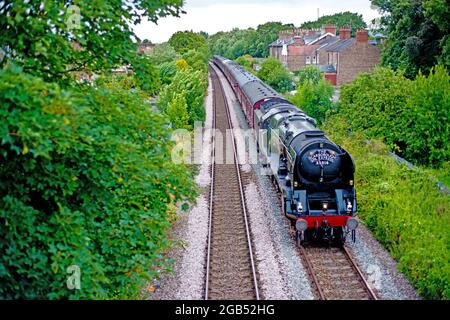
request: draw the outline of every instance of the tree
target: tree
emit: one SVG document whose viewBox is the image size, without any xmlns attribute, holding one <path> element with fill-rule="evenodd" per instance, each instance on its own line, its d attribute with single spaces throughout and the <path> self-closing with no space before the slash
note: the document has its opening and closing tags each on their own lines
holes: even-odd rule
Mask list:
<svg viewBox="0 0 450 320">
<path fill-rule="evenodd" d="M 183 32 L 179 31 L 172 35 L 170 39 L 169 38 L 169 43 L 178 53 L 183 54 L 191 50 L 197 50 L 202 48 L 207 49 L 207 43 L 205 37 L 200 34 L 189 31 L 185 31 Z"/>
<path fill-rule="evenodd" d="M 166 112 L 171 122 L 174 129 L 182 129 L 191 130 L 193 127 L 189 125 L 189 118 L 187 102 L 183 93 L 174 93 L 171 100 L 168 103 Z"/>
<path fill-rule="evenodd" d="M 158 108 L 163 112 L 167 112 L 169 105 L 173 99 L 173 95 L 177 92 L 179 93 L 183 92 L 186 101 L 189 118 L 188 124 L 193 127 L 196 121 L 204 121 L 205 114 L 204 105 L 204 97 L 207 85 L 206 74 L 200 71 L 195 71 L 190 68 L 186 70 L 178 70 L 171 83 L 167 86 L 165 86 L 160 95 L 160 99 L 158 101 Z"/>
<path fill-rule="evenodd" d="M 120 1 L 99 1 L 94 5 L 89 1 L 84 0 L 78 1 L 73 6 L 73 1 L 60 0 L 55 2 L 46 2 L 32 1 L 28 2 L 4 1 L 0 4 L 0 46 L 5 52 L 5 57 L 0 63 L 0 68 L 12 62 L 22 67 L 24 71 L 34 75 L 40 76 L 49 81 L 62 81 L 68 84 L 72 75 L 71 71 L 83 71 L 97 73 L 107 73 L 118 65 L 129 65 L 140 64 L 143 57 L 136 55 L 136 51 L 139 40 L 134 33 L 131 26 L 140 22 L 144 13 L 149 20 L 156 22 L 161 16 L 174 15 L 178 16 L 181 12 L 182 0 L 158 0 L 152 1 L 136 0 L 130 1 L 125 5 Z"/>
<path fill-rule="evenodd" d="M 299 71 L 298 76 L 299 74 L 299 84 L 302 85 L 308 82 L 309 82 L 316 85 L 323 78 L 322 72 L 315 66 L 314 65 L 310 65 Z"/>
<path fill-rule="evenodd" d="M 412 79 L 415 77 L 419 70 L 427 74 L 434 65 L 438 63 L 442 64 L 448 69 L 450 66 L 450 29 L 448 19 L 450 12 L 448 4 L 443 0 L 429 0 L 411 1 L 389 0 L 372 0 L 372 4 L 377 6 L 383 15 L 381 22 L 388 34 L 388 39 L 382 54 L 382 63 L 395 69 L 405 69 L 405 75 Z"/>
<path fill-rule="evenodd" d="M 355 36 L 357 29 L 364 29 L 368 27 L 364 20 L 361 14 L 348 12 L 344 12 L 331 15 L 322 16 L 318 20 L 305 22 L 299 27 L 305 29 L 320 29 L 323 25 L 328 24 L 333 24 L 337 26 L 337 34 L 339 34 L 340 28 L 346 26 L 350 26 L 352 36 Z"/>
<path fill-rule="evenodd" d="M 158 66 L 166 62 L 172 62 L 176 60 L 181 58 L 181 55 L 168 43 L 162 43 L 164 44 L 159 44 L 154 47 L 150 52 L 149 55 L 151 60 Z"/>
<path fill-rule="evenodd" d="M 261 65 L 261 69 L 258 71 L 257 76 L 271 86 L 276 90 L 280 92 L 284 92 L 288 91 L 292 89 L 292 82 L 291 77 L 289 73 L 282 63 L 276 59 L 271 57 L 264 61 Z"/>
<path fill-rule="evenodd" d="M 332 110 L 334 106 L 331 100 L 334 89 L 327 81 L 321 78 L 318 82 L 313 81 L 315 80 L 305 81 L 297 87 L 297 93 L 291 98 L 291 102 L 297 106 L 308 115 L 317 120 L 319 124 L 323 123 L 328 112 Z"/>
<path fill-rule="evenodd" d="M 237 63 L 242 66 L 247 70 L 251 72 L 254 72 L 253 67 L 254 62 L 254 58 L 250 55 L 246 54 L 248 55 L 241 56 L 238 58 L 236 60 Z"/>
<path fill-rule="evenodd" d="M 293 28 L 292 24 L 284 25 L 279 22 L 269 22 L 258 26 L 256 30 L 252 28 L 241 30 L 236 28 L 229 32 L 219 32 L 213 35 L 208 38 L 208 44 L 213 54 L 217 54 L 231 59 L 235 59 L 243 55 L 248 54 L 255 57 L 267 57 L 269 54 L 269 45 L 277 39 L 280 31 Z"/>
</svg>

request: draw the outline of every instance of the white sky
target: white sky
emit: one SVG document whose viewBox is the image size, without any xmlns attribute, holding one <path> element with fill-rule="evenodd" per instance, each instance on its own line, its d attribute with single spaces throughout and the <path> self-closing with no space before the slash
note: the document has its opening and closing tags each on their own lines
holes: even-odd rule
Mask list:
<svg viewBox="0 0 450 320">
<path fill-rule="evenodd" d="M 274 0 L 270 1 L 258 0 L 222 0 L 218 1 L 198 0 L 186 0 L 183 9 L 186 13 L 179 18 L 169 17 L 160 19 L 157 25 L 151 22 L 146 21 L 134 27 L 136 33 L 142 39 L 148 39 L 155 43 L 159 43 L 167 41 L 173 33 L 178 31 L 193 30 L 194 32 L 205 31 L 211 35 L 219 31 L 229 31 L 234 28 L 244 29 L 250 27 L 256 28 L 260 24 L 272 21 L 286 23 L 292 23 L 297 27 L 303 22 L 317 19 L 317 11 L 318 7 L 321 16 L 347 11 L 362 14 L 366 23 L 370 24 L 371 20 L 379 16 L 378 12 L 370 8 L 370 0 Z"/>
</svg>

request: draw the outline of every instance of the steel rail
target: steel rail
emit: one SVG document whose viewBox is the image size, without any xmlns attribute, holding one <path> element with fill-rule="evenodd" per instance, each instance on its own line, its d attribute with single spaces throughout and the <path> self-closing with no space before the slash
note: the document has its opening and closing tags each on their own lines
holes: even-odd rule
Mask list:
<svg viewBox="0 0 450 320">
<path fill-rule="evenodd" d="M 360 281 L 364 286 L 369 295 L 372 300 L 378 300 L 378 299 L 375 293 L 372 289 L 354 260 L 351 255 L 347 248 L 344 245 L 341 247 L 347 258 L 350 262 L 352 267 L 356 272 L 358 275 L 360 279 Z"/>
<path fill-rule="evenodd" d="M 247 212 L 245 203 L 246 203 L 240 171 L 236 149 L 237 149 L 234 135 L 232 132 L 232 141 L 234 161 L 240 193 L 242 210 L 244 219 L 248 249 L 255 293 L 256 300 L 260 299 L 259 291 L 256 273 L 256 269 L 253 254 L 250 231 Z M 213 151 L 212 156 L 213 160 L 212 164 L 211 187 L 210 201 L 208 241 L 207 265 L 207 269 L 205 291 L 205 300 L 208 299 L 210 262 L 211 240 L 211 233 L 213 209 L 214 183 L 214 165 L 215 151 Z M 230 113 L 229 106 L 223 86 L 222 82 L 215 67 L 211 65 L 212 66 L 211 70 L 217 77 L 224 100 L 229 128 L 233 130 Z M 213 127 L 216 128 L 216 119 L 215 115 L 216 103 L 214 98 L 213 101 Z M 215 135 L 213 132 L 213 150 L 215 150 Z M 213 90 L 217 90 L 214 87 Z"/>
</svg>

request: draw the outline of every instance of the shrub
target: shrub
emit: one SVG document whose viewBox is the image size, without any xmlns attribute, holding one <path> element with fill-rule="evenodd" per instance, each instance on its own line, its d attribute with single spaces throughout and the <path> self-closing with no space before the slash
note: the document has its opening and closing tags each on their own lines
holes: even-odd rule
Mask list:
<svg viewBox="0 0 450 320">
<path fill-rule="evenodd" d="M 316 84 L 312 81 L 306 81 L 297 88 L 297 93 L 290 98 L 291 102 L 297 106 L 308 115 L 316 119 L 319 124 L 323 122 L 326 116 L 334 107 L 334 105 L 331 100 L 334 88 L 324 79 L 320 79 Z"/>
<path fill-rule="evenodd" d="M 363 74 L 358 77 L 350 84 L 342 87 L 339 108 L 340 113 L 346 116 L 354 129 L 363 130 L 367 136 L 383 138 L 390 148 L 408 159 L 417 163 L 438 166 L 450 159 L 450 147 L 447 142 L 450 131 L 449 121 L 450 117 L 450 93 L 449 76 L 443 67 L 436 67 L 427 78 L 420 73 L 414 81 L 406 79 L 402 73 L 393 71 L 387 68 L 376 68 L 373 74 Z"/>
<path fill-rule="evenodd" d="M 311 65 L 307 66 L 298 72 L 299 81 L 299 85 L 303 85 L 308 82 L 312 83 L 313 84 L 318 84 L 323 78 L 322 72 L 315 66 L 314 65 Z"/>
<path fill-rule="evenodd" d="M 191 69 L 186 70 L 179 70 L 176 74 L 171 83 L 162 90 L 158 105 L 161 111 L 166 112 L 170 103 L 174 97 L 174 93 L 182 93 L 187 104 L 187 109 L 189 117 L 188 125 L 193 126 L 196 121 L 204 121 L 205 115 L 204 102 L 204 98 L 206 91 L 207 84 L 206 79 L 206 75 L 200 71 L 194 71 Z"/>
<path fill-rule="evenodd" d="M 398 263 L 399 269 L 406 274 L 416 288 L 419 294 L 428 299 L 450 299 L 450 222 L 449 218 L 450 210 L 450 201 L 449 197 L 439 192 L 436 183 L 436 179 L 425 171 L 420 169 L 410 170 L 406 165 L 400 165 L 386 154 L 388 148 L 380 141 L 374 139 L 367 141 L 365 136 L 359 132 L 347 133 L 351 122 L 342 115 L 334 115 L 322 125 L 327 129 L 327 135 L 335 142 L 341 145 L 353 156 L 356 164 L 355 183 L 358 195 L 359 215 L 382 244 L 386 246 Z"/>
<path fill-rule="evenodd" d="M 289 73 L 282 63 L 275 59 L 271 57 L 262 62 L 261 67 L 257 74 L 258 77 L 276 90 L 280 92 L 284 92 L 288 91 L 292 89 L 292 81 Z"/>
<path fill-rule="evenodd" d="M 184 166 L 173 164 L 170 160 L 171 145 L 167 122 L 162 115 L 151 111 L 139 90 L 129 91 L 109 86 L 74 88 L 69 91 L 17 70 L 1 70 L 0 75 L 0 250 L 0 298 L 9 299 L 103 298 L 122 292 L 135 292 L 136 286 L 153 275 L 154 266 L 161 264 L 162 258 L 161 251 L 168 245 L 167 234 L 171 204 L 182 199 L 191 199 L 195 192 L 191 176 Z M 67 267 L 75 264 L 81 268 L 81 290 L 70 290 L 66 287 Z"/>
</svg>

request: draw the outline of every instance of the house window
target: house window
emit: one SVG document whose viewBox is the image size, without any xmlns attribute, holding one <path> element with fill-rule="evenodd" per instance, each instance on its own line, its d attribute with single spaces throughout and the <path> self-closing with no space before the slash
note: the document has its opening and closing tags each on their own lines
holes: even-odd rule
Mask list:
<svg viewBox="0 0 450 320">
<path fill-rule="evenodd" d="M 308 56 L 306 58 L 306 64 L 311 64 L 311 58 L 312 57 Z"/>
<path fill-rule="evenodd" d="M 313 61 L 312 59 L 313 64 L 316 64 L 316 56 L 313 56 Z"/>
</svg>

